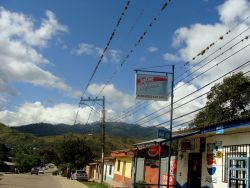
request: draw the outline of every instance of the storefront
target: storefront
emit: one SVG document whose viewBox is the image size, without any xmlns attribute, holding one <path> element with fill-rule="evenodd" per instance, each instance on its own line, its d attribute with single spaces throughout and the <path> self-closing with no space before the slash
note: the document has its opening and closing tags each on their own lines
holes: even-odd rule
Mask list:
<svg viewBox="0 0 250 188">
<path fill-rule="evenodd" d="M 233 187 L 250 187 L 249 180 L 249 172 L 250 164 L 249 166 L 250 148 L 250 122 L 248 118 L 237 122 L 229 122 L 211 126 L 196 130 L 191 130 L 188 136 L 182 136 L 179 140 L 178 150 L 177 169 L 176 180 L 178 187 L 192 188 L 195 187 L 214 188 Z"/>
<path fill-rule="evenodd" d="M 168 174 L 168 150 L 169 148 L 167 144 L 166 140 L 162 139 L 158 138 L 160 139 L 151 140 L 146 142 L 140 143 L 134 145 L 137 149 L 137 150 L 134 161 L 133 172 L 133 182 L 138 185 L 141 184 L 151 188 L 155 188 L 168 185 L 167 184 Z M 174 179 L 176 172 L 176 157 L 172 156 L 171 159 L 170 169 L 171 173 L 170 178 L 170 185 L 176 184 L 175 183 Z"/>
</svg>

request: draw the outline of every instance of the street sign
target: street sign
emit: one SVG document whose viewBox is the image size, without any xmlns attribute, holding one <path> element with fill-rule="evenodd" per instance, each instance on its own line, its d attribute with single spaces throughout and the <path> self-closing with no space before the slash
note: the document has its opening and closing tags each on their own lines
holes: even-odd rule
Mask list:
<svg viewBox="0 0 250 188">
<path fill-rule="evenodd" d="M 158 138 L 169 139 L 170 138 L 170 134 L 169 130 L 165 129 L 158 129 Z"/>
</svg>

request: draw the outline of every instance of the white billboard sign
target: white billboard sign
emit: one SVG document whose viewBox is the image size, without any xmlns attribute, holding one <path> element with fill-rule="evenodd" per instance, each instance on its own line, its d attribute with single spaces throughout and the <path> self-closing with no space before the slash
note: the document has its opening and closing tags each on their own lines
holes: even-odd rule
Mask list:
<svg viewBox="0 0 250 188">
<path fill-rule="evenodd" d="M 136 99 L 151 100 L 163 101 L 168 100 L 168 96 L 167 87 L 168 79 L 167 75 L 161 75 L 143 74 L 137 73 L 136 76 Z"/>
</svg>

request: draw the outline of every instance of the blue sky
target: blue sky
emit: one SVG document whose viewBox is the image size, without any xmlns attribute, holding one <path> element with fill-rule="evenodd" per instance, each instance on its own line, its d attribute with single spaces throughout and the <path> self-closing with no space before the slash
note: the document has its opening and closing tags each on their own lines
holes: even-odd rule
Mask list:
<svg viewBox="0 0 250 188">
<path fill-rule="evenodd" d="M 0 60 L 0 117 L 2 122 L 12 126 L 38 122 L 61 123 L 72 124 L 77 110 L 79 99 L 100 56 L 100 52 L 105 45 L 127 1 L 107 0 L 109 1 L 94 0 L 82 1 L 78 0 L 73 2 L 63 0 L 49 1 L 24 1 L 2 0 L 0 4 Z M 101 95 L 105 95 L 107 102 L 107 117 L 112 118 L 136 103 L 134 95 L 134 69 L 167 64 L 176 64 L 176 76 L 182 75 L 185 71 L 191 73 L 194 69 L 183 64 L 189 60 L 212 42 L 216 40 L 227 31 L 240 23 L 232 33 L 209 50 L 215 50 L 249 26 L 249 20 L 242 21 L 250 15 L 250 6 L 247 0 L 234 0 L 222 1 L 202 0 L 180 1 L 173 0 L 169 5 L 160 15 L 156 23 L 148 32 L 145 38 L 126 62 L 121 69 L 119 65 L 151 21 L 157 14 L 165 1 L 141 0 L 132 0 L 127 10 L 112 42 L 84 97 L 95 97 L 114 71 L 118 72 Z M 182 91 L 176 91 L 175 100 L 182 97 L 241 64 L 247 57 L 248 47 L 241 54 L 237 54 L 233 59 L 208 73 L 198 79 L 188 83 L 184 79 Z M 155 102 L 147 106 L 141 111 L 120 120 L 132 123 L 169 103 L 167 102 Z M 185 108 L 176 111 L 175 117 L 191 110 L 204 106 L 206 99 L 194 102 Z M 89 107 L 83 107 L 80 112 L 78 122 L 86 123 L 90 109 Z M 157 124 L 169 118 L 169 113 L 148 123 L 148 126 Z M 99 115 L 94 112 L 89 121 L 99 121 Z M 194 66 L 198 59 L 190 63 Z M 160 68 L 156 70 L 165 71 L 166 68 Z M 212 63 L 219 63 L 219 58 Z M 244 44 L 233 50 L 240 49 Z M 92 107 L 97 109 L 98 105 Z"/>
</svg>

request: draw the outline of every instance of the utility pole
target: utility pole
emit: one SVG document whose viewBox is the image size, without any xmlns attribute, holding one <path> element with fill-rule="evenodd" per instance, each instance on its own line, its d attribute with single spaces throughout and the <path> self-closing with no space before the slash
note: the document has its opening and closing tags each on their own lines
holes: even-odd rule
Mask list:
<svg viewBox="0 0 250 188">
<path fill-rule="evenodd" d="M 101 175 L 102 173 L 101 179 L 101 183 L 103 183 L 104 171 L 104 157 L 105 141 L 105 98 L 103 95 L 103 101 L 102 99 L 103 104 L 102 115 L 102 166 Z"/>
<path fill-rule="evenodd" d="M 105 143 L 105 96 L 102 97 L 104 98 L 95 98 L 91 99 L 90 97 L 87 99 L 85 99 L 81 98 L 79 105 L 84 104 L 82 105 L 86 105 L 86 102 L 98 102 L 102 102 L 101 107 L 102 105 L 102 115 L 101 119 L 102 135 L 102 143 L 101 160 L 101 183 L 103 183 L 104 169 L 104 159 Z M 96 103 L 98 104 L 100 103 Z M 88 104 L 87 106 L 89 106 Z"/>
<path fill-rule="evenodd" d="M 174 70 L 175 66 L 173 64 L 172 67 L 172 78 L 171 82 L 172 80 L 171 89 L 171 106 L 170 121 L 170 128 L 169 143 L 169 148 L 168 163 L 168 172 L 167 187 L 168 188 L 170 187 L 170 166 L 171 158 L 172 142 L 172 132 L 173 116 L 173 106 L 174 90 Z"/>
</svg>

